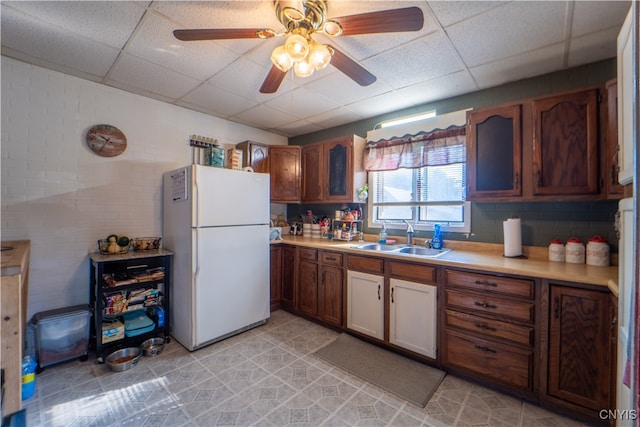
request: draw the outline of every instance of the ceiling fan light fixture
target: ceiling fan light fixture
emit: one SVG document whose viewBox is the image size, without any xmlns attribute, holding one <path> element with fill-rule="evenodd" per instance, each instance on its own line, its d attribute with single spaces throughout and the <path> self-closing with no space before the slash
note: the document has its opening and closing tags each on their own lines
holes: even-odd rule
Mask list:
<svg viewBox="0 0 640 427">
<path fill-rule="evenodd" d="M 343 30 L 342 26 L 336 21 L 332 20 L 326 20 L 322 28 L 322 31 L 329 36 L 336 37 L 342 34 Z"/>
<path fill-rule="evenodd" d="M 312 42 L 307 59 L 308 62 L 317 70 L 322 70 L 330 63 L 332 54 L 330 50 L 326 45 Z"/>
<path fill-rule="evenodd" d="M 293 66 L 294 74 L 298 77 L 302 78 L 311 76 L 313 74 L 314 70 L 314 66 L 305 60 L 303 61 L 295 62 Z"/>
<path fill-rule="evenodd" d="M 286 72 L 293 66 L 293 61 L 285 49 L 284 45 L 280 45 L 273 50 L 270 58 L 273 64 L 279 69 L 284 72 Z"/>
<path fill-rule="evenodd" d="M 294 34 L 289 36 L 284 45 L 286 51 L 290 57 L 294 62 L 298 62 L 303 60 L 307 55 L 309 51 L 309 45 L 306 39 L 302 36 L 298 34 Z"/>
</svg>

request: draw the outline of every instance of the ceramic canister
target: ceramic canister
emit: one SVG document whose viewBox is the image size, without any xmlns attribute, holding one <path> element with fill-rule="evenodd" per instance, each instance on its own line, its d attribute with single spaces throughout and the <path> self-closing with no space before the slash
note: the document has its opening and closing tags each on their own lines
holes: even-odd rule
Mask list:
<svg viewBox="0 0 640 427">
<path fill-rule="evenodd" d="M 551 240 L 549 247 L 549 261 L 561 262 L 565 262 L 565 249 L 564 245 L 562 241 L 558 239 Z"/>
<path fill-rule="evenodd" d="M 572 237 L 567 240 L 567 244 L 565 246 L 565 261 L 568 263 L 585 263 L 585 247 L 581 240 L 576 237 Z"/>
<path fill-rule="evenodd" d="M 610 253 L 609 246 L 605 239 L 601 235 L 596 235 L 589 239 L 586 248 L 586 262 L 588 265 L 599 266 L 608 266 L 610 263 Z"/>
</svg>

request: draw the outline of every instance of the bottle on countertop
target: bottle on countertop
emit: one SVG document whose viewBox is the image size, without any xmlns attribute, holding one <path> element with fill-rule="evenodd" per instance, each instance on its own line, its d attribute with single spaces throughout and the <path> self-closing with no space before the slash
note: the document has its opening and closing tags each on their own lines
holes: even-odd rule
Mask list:
<svg viewBox="0 0 640 427">
<path fill-rule="evenodd" d="M 382 228 L 379 234 L 378 243 L 381 244 L 386 244 L 387 240 L 386 224 L 383 221 L 382 226 Z"/>
<path fill-rule="evenodd" d="M 443 242 L 440 224 L 435 224 L 434 227 L 434 234 L 431 243 L 433 249 L 442 249 L 443 247 Z"/>
</svg>

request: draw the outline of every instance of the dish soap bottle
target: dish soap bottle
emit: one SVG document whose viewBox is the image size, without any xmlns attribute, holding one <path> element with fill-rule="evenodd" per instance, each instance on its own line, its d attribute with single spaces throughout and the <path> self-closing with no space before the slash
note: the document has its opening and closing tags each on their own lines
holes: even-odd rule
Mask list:
<svg viewBox="0 0 640 427">
<path fill-rule="evenodd" d="M 440 224 L 435 224 L 434 227 L 434 234 L 432 240 L 432 248 L 434 249 L 438 249 L 438 250 L 443 248 L 443 243 Z"/>
<path fill-rule="evenodd" d="M 386 244 L 387 237 L 386 226 L 384 222 L 382 224 L 382 228 L 379 234 L 378 244 Z"/>
</svg>

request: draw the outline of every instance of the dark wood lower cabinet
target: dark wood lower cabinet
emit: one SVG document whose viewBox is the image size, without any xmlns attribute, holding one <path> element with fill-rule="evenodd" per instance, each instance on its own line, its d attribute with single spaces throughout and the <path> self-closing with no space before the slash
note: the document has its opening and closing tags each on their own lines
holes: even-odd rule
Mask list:
<svg viewBox="0 0 640 427">
<path fill-rule="evenodd" d="M 282 249 L 282 279 L 281 304 L 289 309 L 294 307 L 294 297 L 296 278 L 296 248 L 292 246 L 284 246 Z"/>
<path fill-rule="evenodd" d="M 277 245 L 270 248 L 270 305 L 272 311 L 280 307 L 282 296 L 282 247 Z"/>
<path fill-rule="evenodd" d="M 610 394 L 611 388 L 610 384 L 612 368 L 610 345 L 613 336 L 611 325 L 615 323 L 615 310 L 610 310 L 610 297 L 608 292 L 584 289 L 551 283 L 549 293 L 549 334 L 548 357 L 548 383 L 545 397 L 557 404 L 567 403 L 591 411 L 595 419 L 599 410 L 613 408 Z"/>
<path fill-rule="evenodd" d="M 326 266 L 322 265 L 321 268 L 319 288 L 318 317 L 325 322 L 338 326 L 342 326 L 343 314 L 343 291 L 344 273 L 341 267 Z"/>
<path fill-rule="evenodd" d="M 318 313 L 318 267 L 317 263 L 303 260 L 300 260 L 298 266 L 297 300 L 296 307 L 299 312 L 316 317 Z"/>
</svg>

